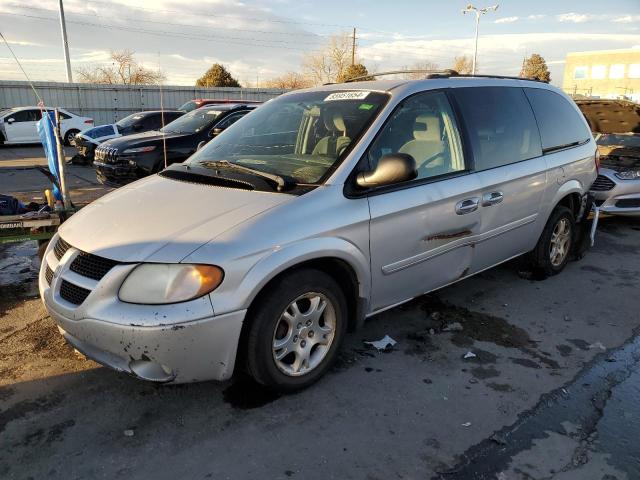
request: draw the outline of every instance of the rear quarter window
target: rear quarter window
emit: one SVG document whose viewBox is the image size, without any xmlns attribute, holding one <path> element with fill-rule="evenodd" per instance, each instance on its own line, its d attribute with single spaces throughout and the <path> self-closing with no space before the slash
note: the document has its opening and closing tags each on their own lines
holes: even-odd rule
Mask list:
<svg viewBox="0 0 640 480">
<path fill-rule="evenodd" d="M 576 145 L 588 141 L 591 134 L 578 110 L 564 97 L 552 91 L 543 89 L 525 88 L 525 92 L 532 106 L 540 132 L 543 151 L 546 153 Z"/>
<path fill-rule="evenodd" d="M 455 96 L 460 107 L 462 119 L 466 127 L 474 154 L 474 170 L 479 171 L 502 166 L 541 156 L 542 152 L 537 124 L 530 105 L 522 89 L 518 87 L 474 87 L 455 89 Z"/>
</svg>

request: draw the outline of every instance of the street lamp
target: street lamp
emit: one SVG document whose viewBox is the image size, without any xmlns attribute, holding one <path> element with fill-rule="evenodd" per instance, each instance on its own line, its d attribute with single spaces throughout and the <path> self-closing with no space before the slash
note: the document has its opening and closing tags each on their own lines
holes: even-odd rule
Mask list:
<svg viewBox="0 0 640 480">
<path fill-rule="evenodd" d="M 472 69 L 472 74 L 475 75 L 476 69 L 477 56 L 478 44 L 478 39 L 479 23 L 480 17 L 490 11 L 494 11 L 498 9 L 499 5 L 497 3 L 496 5 L 479 9 L 472 5 L 473 4 L 468 4 L 466 8 L 461 12 L 464 14 L 471 13 L 471 12 L 475 13 L 476 17 L 475 41 L 475 45 Z"/>
</svg>

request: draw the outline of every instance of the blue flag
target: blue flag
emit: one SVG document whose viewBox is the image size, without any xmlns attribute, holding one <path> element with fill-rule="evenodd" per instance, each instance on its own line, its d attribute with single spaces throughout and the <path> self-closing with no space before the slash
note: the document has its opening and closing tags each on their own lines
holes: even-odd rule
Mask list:
<svg viewBox="0 0 640 480">
<path fill-rule="evenodd" d="M 54 131 L 55 125 L 55 113 L 52 111 L 43 111 L 42 119 L 37 122 L 37 130 L 45 152 L 48 162 L 49 169 L 56 179 L 58 184 L 60 184 L 60 177 L 57 148 Z M 54 184 L 52 190 L 55 200 L 62 200 L 62 195 L 57 185 Z"/>
</svg>

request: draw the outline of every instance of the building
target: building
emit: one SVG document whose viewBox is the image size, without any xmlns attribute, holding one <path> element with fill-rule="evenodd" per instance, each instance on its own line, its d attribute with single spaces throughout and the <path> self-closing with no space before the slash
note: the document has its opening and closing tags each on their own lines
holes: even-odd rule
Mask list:
<svg viewBox="0 0 640 480">
<path fill-rule="evenodd" d="M 562 88 L 568 93 L 574 95 L 581 95 L 602 98 L 626 98 L 640 103 L 640 48 L 629 49 L 577 52 L 567 53 Z"/>
</svg>

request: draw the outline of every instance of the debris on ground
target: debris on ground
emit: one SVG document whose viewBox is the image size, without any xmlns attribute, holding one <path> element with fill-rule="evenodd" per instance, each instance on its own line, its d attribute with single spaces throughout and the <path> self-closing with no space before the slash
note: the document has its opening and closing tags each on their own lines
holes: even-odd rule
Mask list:
<svg viewBox="0 0 640 480">
<path fill-rule="evenodd" d="M 462 357 L 465 359 L 476 358 L 477 356 L 476 354 L 470 351 L 469 351 Z"/>
<path fill-rule="evenodd" d="M 604 351 L 607 348 L 602 344 L 603 343 L 599 341 L 589 345 L 588 349 L 593 349 L 597 348 Z"/>
<path fill-rule="evenodd" d="M 443 329 L 444 332 L 458 332 L 463 331 L 463 325 L 459 322 L 453 322 L 453 323 L 446 325 Z"/>
<path fill-rule="evenodd" d="M 133 437 L 135 433 L 133 429 L 127 429 L 125 430 L 124 431 L 124 436 L 129 437 Z"/>
<path fill-rule="evenodd" d="M 471 426 L 471 422 L 467 422 L 462 424 L 463 427 L 467 427 Z"/>
<path fill-rule="evenodd" d="M 375 341 L 364 341 L 365 344 L 371 346 L 375 348 L 379 351 L 390 351 L 397 342 L 394 339 L 387 335 L 385 335 L 381 340 Z"/>
</svg>

